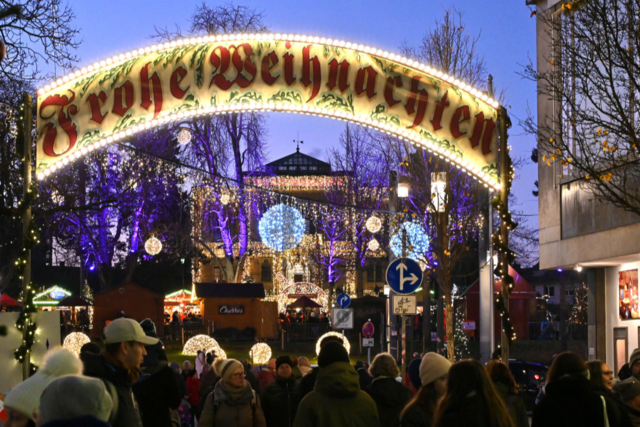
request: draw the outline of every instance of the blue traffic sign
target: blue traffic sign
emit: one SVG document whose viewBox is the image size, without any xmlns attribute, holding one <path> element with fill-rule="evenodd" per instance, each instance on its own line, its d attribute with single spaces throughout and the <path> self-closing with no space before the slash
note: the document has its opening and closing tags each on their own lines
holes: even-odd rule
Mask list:
<svg viewBox="0 0 640 427">
<path fill-rule="evenodd" d="M 387 282 L 393 291 L 399 294 L 410 294 L 416 291 L 421 286 L 423 278 L 423 273 L 419 264 L 414 260 L 407 258 L 404 259 L 400 258 L 389 264 L 386 274 Z"/>
<path fill-rule="evenodd" d="M 338 295 L 336 301 L 339 307 L 343 308 L 347 308 L 350 304 L 351 303 L 351 299 L 349 295 L 345 293 L 341 293 L 343 294 Z"/>
</svg>

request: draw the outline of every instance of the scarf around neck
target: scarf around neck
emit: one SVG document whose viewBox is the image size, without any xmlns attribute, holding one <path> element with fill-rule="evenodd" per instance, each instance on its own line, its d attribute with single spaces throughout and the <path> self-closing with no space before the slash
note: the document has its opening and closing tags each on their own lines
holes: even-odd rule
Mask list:
<svg viewBox="0 0 640 427">
<path fill-rule="evenodd" d="M 214 390 L 214 401 L 219 404 L 227 400 L 230 405 L 240 405 L 249 402 L 253 399 L 253 391 L 249 383 L 245 379 L 243 387 L 239 388 L 231 388 L 224 380 L 220 380 Z"/>
</svg>

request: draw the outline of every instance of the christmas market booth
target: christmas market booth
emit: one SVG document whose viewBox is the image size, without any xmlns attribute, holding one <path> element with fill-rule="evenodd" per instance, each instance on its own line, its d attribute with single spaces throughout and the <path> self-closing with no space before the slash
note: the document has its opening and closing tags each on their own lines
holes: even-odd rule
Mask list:
<svg viewBox="0 0 640 427">
<path fill-rule="evenodd" d="M 201 314 L 200 301 L 194 297 L 191 291 L 184 289 L 182 289 L 166 295 L 164 301 L 164 308 L 165 318 L 168 314 L 169 318 L 176 311 L 183 317 L 192 314 L 199 315 Z"/>
<path fill-rule="evenodd" d="M 59 305 L 61 300 L 72 295 L 72 293 L 61 287 L 55 285 L 51 287 L 41 291 L 37 293 L 33 300 L 34 305 L 40 310 L 45 310 L 49 311 L 57 309 Z"/>
<path fill-rule="evenodd" d="M 228 328 L 235 328 L 242 331 L 249 327 L 255 330 L 257 339 L 266 339 L 277 338 L 278 334 L 277 322 L 278 308 L 277 301 L 264 301 L 265 293 L 263 284 L 259 283 L 197 283 L 196 288 L 196 294 L 201 302 L 201 308 L 205 325 L 211 321 L 216 331 Z"/>
<path fill-rule="evenodd" d="M 95 337 L 101 337 L 106 326 L 113 320 L 120 317 L 125 317 L 133 319 L 139 322 L 146 318 L 150 319 L 154 322 L 157 331 L 162 331 L 164 323 L 164 296 L 136 284 L 130 282 L 103 292 L 96 294 L 93 301 L 94 309 L 93 328 L 91 334 Z"/>
</svg>

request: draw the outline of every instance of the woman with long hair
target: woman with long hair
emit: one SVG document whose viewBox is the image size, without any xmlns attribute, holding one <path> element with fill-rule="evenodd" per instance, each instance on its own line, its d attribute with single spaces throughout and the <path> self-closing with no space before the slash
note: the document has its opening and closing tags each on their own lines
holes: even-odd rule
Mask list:
<svg viewBox="0 0 640 427">
<path fill-rule="evenodd" d="M 516 427 L 506 407 L 493 385 L 484 368 L 480 363 L 474 360 L 468 359 L 454 364 L 449 371 L 446 394 L 437 406 L 432 425 L 438 427 Z"/>
<path fill-rule="evenodd" d="M 447 379 L 448 373 L 451 367 L 451 363 L 445 358 L 439 354 L 430 352 L 425 355 L 420 363 L 419 375 L 421 386 L 413 398 L 400 414 L 400 425 L 403 427 L 431 427 L 433 418 L 439 400 L 443 397 L 446 392 Z"/>
<path fill-rule="evenodd" d="M 499 360 L 492 360 L 488 362 L 486 369 L 487 373 L 498 393 L 503 400 L 516 427 L 529 427 L 529 422 L 524 401 L 518 395 L 518 390 L 516 382 L 507 366 Z"/>
<path fill-rule="evenodd" d="M 604 362 L 600 360 L 594 360 L 586 363 L 586 366 L 589 372 L 589 379 L 595 391 L 605 399 L 608 418 L 611 426 L 631 426 L 632 422 L 631 418 L 632 412 L 629 408 L 613 391 L 613 385 L 614 373 L 610 367 Z M 632 414 L 637 416 L 637 413 Z"/>
<path fill-rule="evenodd" d="M 585 363 L 578 355 L 572 352 L 562 352 L 555 358 L 548 372 L 544 396 L 538 405 L 534 408 L 532 420 L 532 427 L 563 427 L 571 425 L 589 427 L 603 427 L 610 424 L 605 411 L 606 400 L 597 393 L 589 380 L 589 372 Z"/>
</svg>

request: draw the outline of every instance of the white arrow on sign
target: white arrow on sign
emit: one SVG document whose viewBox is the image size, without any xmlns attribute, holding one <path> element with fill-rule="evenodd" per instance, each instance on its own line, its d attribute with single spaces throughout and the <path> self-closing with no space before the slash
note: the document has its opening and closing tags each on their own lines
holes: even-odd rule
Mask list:
<svg viewBox="0 0 640 427">
<path fill-rule="evenodd" d="M 419 279 L 413 272 L 410 276 L 405 278 L 404 274 L 408 267 L 402 262 L 401 261 L 396 268 L 396 270 L 400 270 L 400 290 L 403 291 L 404 289 L 404 283 L 409 280 L 411 285 L 415 284 Z"/>
</svg>

